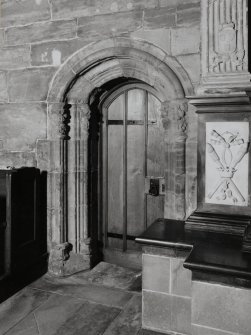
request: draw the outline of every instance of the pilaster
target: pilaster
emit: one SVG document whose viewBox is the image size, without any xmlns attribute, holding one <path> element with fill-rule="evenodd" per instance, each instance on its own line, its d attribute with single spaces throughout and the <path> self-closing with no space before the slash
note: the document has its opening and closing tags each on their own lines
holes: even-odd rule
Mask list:
<svg viewBox="0 0 251 335">
<path fill-rule="evenodd" d="M 187 111 L 187 103 L 186 99 L 179 99 L 162 103 L 161 112 L 163 125 L 165 132 L 166 151 L 167 155 L 166 159 L 167 163 L 166 176 L 165 174 L 167 188 L 165 202 L 165 217 L 172 219 L 184 219 L 186 215 L 185 204 L 185 163 L 186 141 L 187 136 L 186 135 L 187 123 L 186 119 Z"/>
<path fill-rule="evenodd" d="M 201 5 L 201 34 L 202 48 L 201 67 L 202 73 L 201 84 L 198 90 L 198 94 L 217 93 L 225 93 L 244 90 L 251 89 L 250 81 L 251 77 L 248 71 L 248 35 L 247 12 L 247 0 L 202 0 Z"/>
</svg>

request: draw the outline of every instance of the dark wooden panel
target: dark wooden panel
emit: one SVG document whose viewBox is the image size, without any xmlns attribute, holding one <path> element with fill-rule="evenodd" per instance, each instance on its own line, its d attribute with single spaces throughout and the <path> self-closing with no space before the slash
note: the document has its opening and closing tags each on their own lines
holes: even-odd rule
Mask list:
<svg viewBox="0 0 251 335">
<path fill-rule="evenodd" d="M 5 175 L 1 174 L 0 175 L 0 278 L 5 272 L 5 251 L 6 243 L 5 238 L 6 226 L 5 228 L 6 222 L 6 179 Z"/>
<path fill-rule="evenodd" d="M 20 271 L 33 265 L 38 261 L 46 250 L 45 244 L 46 236 L 45 205 L 46 201 L 41 191 L 41 181 L 42 179 L 39 170 L 34 168 L 25 168 L 17 170 L 13 177 L 11 204 L 12 210 L 11 228 L 12 244 L 12 271 Z M 44 187 L 43 194 L 46 190 Z"/>
</svg>

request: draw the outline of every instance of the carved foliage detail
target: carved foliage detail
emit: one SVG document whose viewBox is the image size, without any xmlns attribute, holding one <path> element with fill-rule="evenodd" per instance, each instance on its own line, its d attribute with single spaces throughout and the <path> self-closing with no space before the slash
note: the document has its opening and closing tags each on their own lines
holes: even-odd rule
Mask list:
<svg viewBox="0 0 251 335">
<path fill-rule="evenodd" d="M 185 133 L 187 128 L 187 124 L 186 115 L 188 106 L 186 101 L 182 100 L 183 101 L 176 101 L 166 102 L 162 103 L 161 113 L 163 126 L 166 130 L 170 130 L 175 132 L 176 133 Z"/>
<path fill-rule="evenodd" d="M 71 118 L 70 112 L 71 104 L 66 103 L 63 108 L 63 111 L 59 118 L 59 126 L 58 124 L 59 129 L 58 130 L 60 138 L 65 139 L 69 139 L 69 135 L 70 127 L 69 125 Z"/>
</svg>

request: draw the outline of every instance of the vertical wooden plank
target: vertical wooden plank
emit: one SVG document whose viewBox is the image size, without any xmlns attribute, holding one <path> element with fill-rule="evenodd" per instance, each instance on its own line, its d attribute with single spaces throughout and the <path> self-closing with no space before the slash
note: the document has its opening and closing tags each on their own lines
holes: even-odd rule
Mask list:
<svg viewBox="0 0 251 335">
<path fill-rule="evenodd" d="M 8 172 L 6 174 L 6 221 L 7 223 L 5 235 L 5 275 L 6 275 L 10 274 L 11 270 L 11 262 L 12 254 L 11 256 L 12 244 L 11 232 L 12 226 L 12 219 L 11 215 L 12 209 L 12 174 Z"/>
<path fill-rule="evenodd" d="M 145 141 L 145 124 L 146 94 L 145 90 L 140 89 L 130 90 L 128 96 L 128 113 L 130 110 L 130 119 L 134 121 L 128 125 L 128 140 L 127 138 L 128 148 L 127 152 L 128 162 L 127 166 L 128 172 L 127 184 L 128 190 L 127 205 L 128 213 L 127 217 L 128 221 L 128 235 L 136 236 L 142 233 L 144 229 L 144 202 L 145 194 L 144 190 L 145 172 L 145 168 L 146 164 L 145 159 L 145 152 L 146 148 Z"/>
<path fill-rule="evenodd" d="M 124 196 L 123 201 L 123 251 L 127 250 L 127 199 L 127 126 L 128 106 L 128 93 L 126 90 L 125 94 L 125 98 L 124 119 L 124 132 L 123 136 L 124 140 L 123 151 L 123 192 Z"/>
<path fill-rule="evenodd" d="M 145 91 L 145 101 L 144 105 L 145 113 L 144 123 L 145 129 L 144 128 L 145 134 L 145 142 L 144 159 L 144 177 L 145 179 L 148 174 L 147 165 L 147 161 L 148 135 L 148 93 L 149 92 Z M 144 229 L 148 228 L 147 227 L 147 195 L 145 192 L 144 197 Z"/>
<path fill-rule="evenodd" d="M 108 123 L 108 192 L 107 196 L 108 204 L 108 233 L 123 234 L 123 169 L 123 157 L 124 125 L 118 125 L 110 124 Z"/>
<path fill-rule="evenodd" d="M 104 228 L 103 226 L 104 234 L 104 247 L 107 247 L 108 245 L 107 233 L 108 227 L 108 140 L 107 117 L 108 111 L 104 107 L 103 112 L 104 119 L 103 128 L 103 167 L 104 165 L 103 174 L 103 220 Z"/>
</svg>

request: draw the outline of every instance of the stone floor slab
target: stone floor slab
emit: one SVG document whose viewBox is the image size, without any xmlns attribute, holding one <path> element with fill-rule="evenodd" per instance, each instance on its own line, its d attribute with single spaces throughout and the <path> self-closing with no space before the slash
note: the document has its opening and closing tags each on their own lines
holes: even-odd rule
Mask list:
<svg viewBox="0 0 251 335">
<path fill-rule="evenodd" d="M 34 318 L 32 319 L 30 315 L 19 324 L 8 332 L 5 335 L 21 335 L 32 334 L 31 330 L 33 329 L 34 331 L 33 335 L 37 334 L 37 329 L 39 335 L 83 335 L 81 334 L 95 335 L 102 334 L 114 318 L 120 313 L 120 309 L 115 308 L 89 302 L 74 298 L 58 295 L 54 295 L 47 299 L 49 300 L 33 313 Z M 36 330 L 34 326 L 34 319 L 37 327 Z"/>
<path fill-rule="evenodd" d="M 6 333 L 4 334 L 9 335 L 40 335 L 34 313 L 31 313 L 23 320 L 20 322 Z"/>
<path fill-rule="evenodd" d="M 81 280 L 86 280 L 90 283 L 115 288 L 126 290 L 136 290 L 141 291 L 141 271 L 122 267 L 117 265 L 104 262 L 100 262 L 95 268 L 88 272 L 84 272 L 73 276 Z"/>
<path fill-rule="evenodd" d="M 163 335 L 163 333 L 161 333 L 149 330 L 141 329 L 138 334 L 139 335 Z"/>
<path fill-rule="evenodd" d="M 77 282 L 70 277 L 65 279 L 63 278 L 60 279 L 46 276 L 31 284 L 30 287 L 36 289 L 67 296 L 75 297 L 79 299 L 82 299 L 114 307 L 121 308 L 131 299 L 132 295 L 131 293 L 115 290 L 111 288 L 107 287 L 99 286 L 83 283 L 80 281 Z"/>
<path fill-rule="evenodd" d="M 141 323 L 142 303 L 142 297 L 139 295 L 135 295 L 129 302 L 124 309 L 119 315 L 110 325 L 105 332 L 104 335 L 137 335 L 141 327 Z"/>
<path fill-rule="evenodd" d="M 1 304 L 0 305 L 0 334 L 5 334 L 6 331 L 13 327 L 30 313 L 41 305 L 45 303 L 51 295 L 50 293 L 41 291 L 36 291 L 29 288 L 25 288 Z"/>
</svg>

